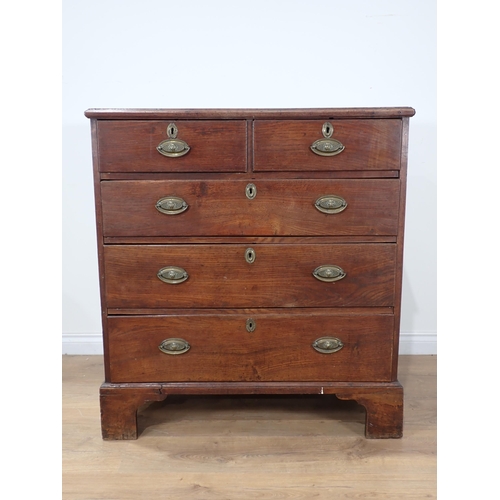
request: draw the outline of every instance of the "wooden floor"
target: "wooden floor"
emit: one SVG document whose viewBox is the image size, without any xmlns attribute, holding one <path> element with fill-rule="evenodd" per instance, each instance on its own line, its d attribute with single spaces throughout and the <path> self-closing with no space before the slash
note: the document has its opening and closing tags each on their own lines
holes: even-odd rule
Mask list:
<svg viewBox="0 0 500 500">
<path fill-rule="evenodd" d="M 63 437 L 63 500 L 196 499 L 210 500 L 297 499 L 417 499 L 436 498 L 436 356 L 402 356 L 398 376 L 405 390 L 404 438 L 394 440 L 365 440 L 364 435 L 364 409 L 354 402 L 338 400 L 332 396 L 171 397 L 160 403 L 153 403 L 139 412 L 139 439 L 132 441 L 102 441 L 100 431 L 98 391 L 103 378 L 102 356 L 63 356 Z"/>
</svg>

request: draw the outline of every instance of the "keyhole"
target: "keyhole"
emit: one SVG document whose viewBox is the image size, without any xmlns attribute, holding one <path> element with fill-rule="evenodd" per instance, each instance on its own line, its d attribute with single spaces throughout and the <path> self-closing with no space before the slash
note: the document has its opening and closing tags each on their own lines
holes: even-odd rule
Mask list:
<svg viewBox="0 0 500 500">
<path fill-rule="evenodd" d="M 329 138 L 332 136 L 333 132 L 333 127 L 331 123 L 327 122 L 325 122 L 322 127 L 322 132 L 325 138 Z"/>
<path fill-rule="evenodd" d="M 170 123 L 167 128 L 167 136 L 168 134 L 169 138 L 174 139 L 177 137 L 178 130 L 175 124 L 176 123 Z"/>
<path fill-rule="evenodd" d="M 253 263 L 255 260 L 255 252 L 252 248 L 248 248 L 245 253 L 245 258 L 248 263 Z"/>
<path fill-rule="evenodd" d="M 252 183 L 250 183 L 246 186 L 245 191 L 246 197 L 249 199 L 254 199 L 256 196 L 257 191 L 256 186 Z"/>
<path fill-rule="evenodd" d="M 246 330 L 251 333 L 251 332 L 255 331 L 256 327 L 256 322 L 252 318 L 248 318 L 246 322 Z"/>
</svg>

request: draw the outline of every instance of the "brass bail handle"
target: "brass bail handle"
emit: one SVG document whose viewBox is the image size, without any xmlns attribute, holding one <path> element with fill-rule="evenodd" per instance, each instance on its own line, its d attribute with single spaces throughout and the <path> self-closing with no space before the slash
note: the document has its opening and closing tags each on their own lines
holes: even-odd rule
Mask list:
<svg viewBox="0 0 500 500">
<path fill-rule="evenodd" d="M 324 195 L 317 199 L 315 203 L 315 208 L 319 211 L 323 213 L 330 214 L 334 214 L 339 213 L 343 211 L 347 208 L 347 203 L 345 199 L 340 196 L 336 195 Z"/>
<path fill-rule="evenodd" d="M 189 206 L 184 199 L 174 196 L 168 196 L 160 199 L 156 202 L 155 208 L 161 213 L 168 215 L 176 215 L 182 213 L 187 210 Z"/>
<path fill-rule="evenodd" d="M 341 153 L 345 148 L 343 144 L 339 140 L 332 138 L 334 128 L 330 122 L 325 122 L 322 127 L 323 139 L 319 139 L 314 142 L 310 147 L 311 151 L 316 154 L 320 156 L 334 156 Z"/>
<path fill-rule="evenodd" d="M 183 268 L 176 266 L 168 266 L 160 269 L 157 273 L 157 277 L 163 282 L 169 284 L 179 284 L 187 280 L 189 276 L 187 272 Z"/>
<path fill-rule="evenodd" d="M 186 353 L 190 348 L 190 344 L 186 340 L 179 338 L 170 338 L 162 341 L 158 347 L 160 351 L 166 354 L 173 355 L 178 355 Z"/>
<path fill-rule="evenodd" d="M 333 282 L 338 281 L 342 279 L 346 276 L 346 272 L 339 266 L 335 265 L 323 265 L 316 268 L 312 273 L 314 277 L 320 281 L 327 282 Z"/>
<path fill-rule="evenodd" d="M 329 354 L 337 352 L 341 350 L 344 346 L 343 342 L 339 339 L 335 337 L 322 337 L 317 339 L 312 343 L 312 347 L 318 352 L 325 354 Z"/>
<path fill-rule="evenodd" d="M 157 151 L 164 156 L 172 158 L 180 157 L 185 155 L 190 151 L 190 147 L 186 142 L 182 140 L 177 138 L 178 132 L 178 128 L 173 122 L 168 125 L 167 129 L 167 133 L 168 139 L 161 142 L 157 147 Z"/>
</svg>

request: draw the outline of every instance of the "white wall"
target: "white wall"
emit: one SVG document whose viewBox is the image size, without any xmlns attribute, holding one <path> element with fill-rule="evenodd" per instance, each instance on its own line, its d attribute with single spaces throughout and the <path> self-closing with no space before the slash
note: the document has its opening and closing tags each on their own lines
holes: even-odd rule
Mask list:
<svg viewBox="0 0 500 500">
<path fill-rule="evenodd" d="M 82 114 L 89 107 L 159 107 L 169 108 L 268 107 L 272 108 L 319 107 L 412 106 L 417 113 L 410 121 L 409 164 L 402 320 L 402 353 L 436 353 L 436 5 L 434 0 L 356 0 L 348 2 L 335 0 L 254 0 L 250 2 L 186 0 L 171 2 L 160 0 L 63 0 L 63 353 L 101 353 L 99 300 L 89 121 Z"/>
</svg>

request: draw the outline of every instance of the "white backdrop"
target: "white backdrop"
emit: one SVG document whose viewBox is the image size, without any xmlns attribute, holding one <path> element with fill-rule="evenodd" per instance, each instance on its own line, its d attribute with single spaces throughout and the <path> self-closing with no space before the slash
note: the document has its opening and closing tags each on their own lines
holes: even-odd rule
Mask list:
<svg viewBox="0 0 500 500">
<path fill-rule="evenodd" d="M 402 353 L 436 353 L 436 5 L 434 0 L 354 0 L 349 2 L 334 0 L 255 0 L 248 2 L 225 0 L 179 0 L 175 2 L 160 0 L 63 0 L 63 107 L 62 122 L 63 164 L 63 266 L 62 271 L 63 353 L 89 354 L 102 352 L 89 120 L 82 113 L 91 107 L 217 108 L 228 107 L 259 108 L 409 106 L 416 108 L 416 115 L 410 119 L 409 163 L 402 316 Z"/>
</svg>

